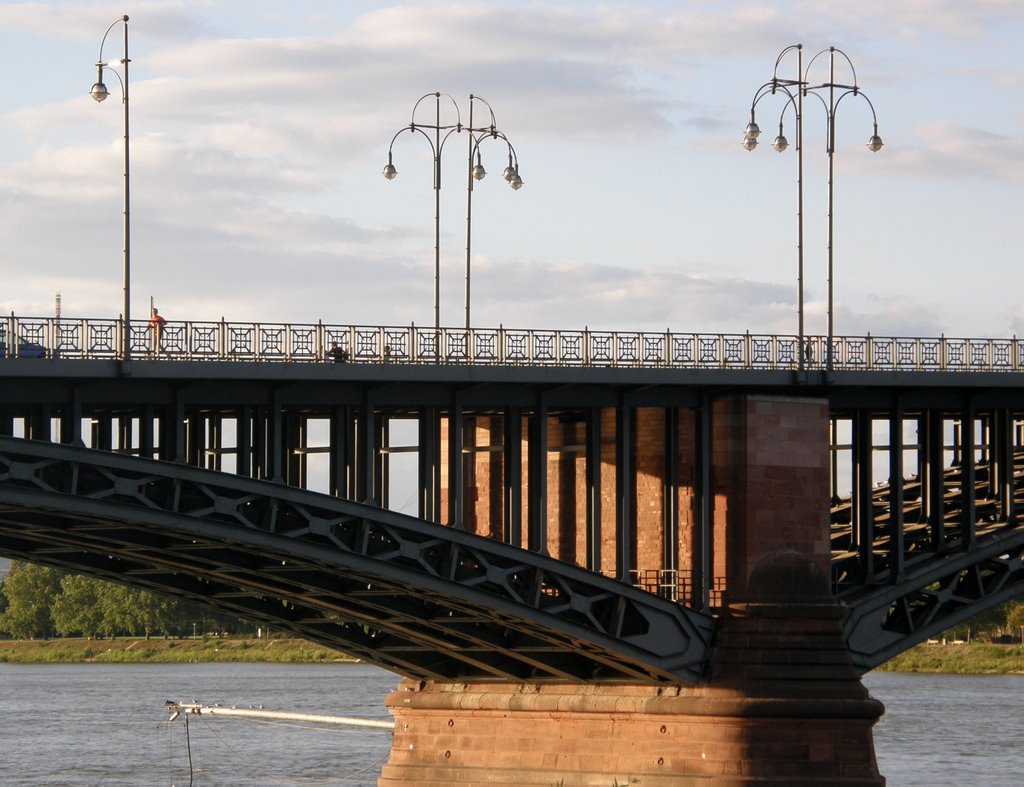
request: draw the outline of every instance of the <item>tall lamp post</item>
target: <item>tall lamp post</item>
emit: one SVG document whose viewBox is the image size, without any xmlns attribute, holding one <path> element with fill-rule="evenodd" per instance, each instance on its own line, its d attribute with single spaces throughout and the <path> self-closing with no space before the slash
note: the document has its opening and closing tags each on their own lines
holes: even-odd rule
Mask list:
<svg viewBox="0 0 1024 787">
<path fill-rule="evenodd" d="M 855 69 L 849 57 L 842 51 L 834 47 L 818 52 L 804 69 L 802 62 L 802 44 L 785 47 L 778 56 L 772 78 L 758 88 L 752 102 L 749 120 L 742 143 L 748 151 L 757 147 L 760 130 L 755 119 L 755 111 L 759 102 L 767 96 L 781 94 L 784 98 L 784 105 L 780 114 L 778 135 L 771 146 L 781 154 L 790 146 L 784 134 L 784 121 L 787 110 L 791 108 L 795 111 L 795 141 L 798 157 L 798 364 L 801 370 L 805 367 L 804 334 L 803 247 L 803 98 L 809 95 L 815 96 L 826 111 L 827 131 L 826 153 L 828 160 L 828 234 L 827 253 L 828 287 L 826 369 L 831 372 L 833 366 L 834 322 L 834 238 L 833 231 L 835 124 L 836 112 L 842 99 L 849 95 L 859 96 L 867 102 L 873 116 L 873 132 L 866 145 L 871 152 L 878 152 L 884 145 L 878 133 L 877 115 L 871 102 L 858 86 Z M 829 59 L 829 81 L 819 84 L 811 84 L 808 76 L 815 61 L 827 52 Z M 797 79 L 784 79 L 779 76 L 780 63 L 791 53 L 795 53 L 797 60 Z M 854 84 L 837 83 L 835 77 L 835 62 L 837 54 L 846 60 Z"/>
<path fill-rule="evenodd" d="M 521 189 L 523 182 L 518 171 L 518 161 L 513 147 L 505 134 L 497 129 L 494 113 L 487 101 L 481 97 L 469 94 L 469 147 L 468 170 L 465 290 L 465 328 L 468 332 L 471 327 L 471 275 L 472 199 L 474 188 L 474 180 L 482 180 L 487 174 L 482 164 L 480 149 L 482 143 L 488 139 L 499 139 L 505 142 L 508 152 L 508 164 L 503 173 L 503 177 L 513 190 Z M 490 125 L 478 128 L 474 126 L 473 113 L 475 101 L 482 103 L 488 112 Z"/>
<path fill-rule="evenodd" d="M 90 90 L 90 96 L 99 103 L 108 98 L 109 92 L 103 80 L 104 68 L 108 68 L 117 78 L 121 86 L 123 101 L 124 123 L 124 200 L 123 223 L 123 318 L 122 359 L 126 364 L 131 358 L 130 276 L 130 201 L 129 128 L 128 27 L 129 16 L 125 15 L 109 26 L 101 41 L 97 66 L 97 80 Z M 118 24 L 123 24 L 123 58 L 115 61 L 105 62 L 103 58 L 103 48 L 107 37 Z M 111 66 L 120 63 L 123 67 L 123 78 Z"/>
<path fill-rule="evenodd" d="M 469 137 L 467 219 L 466 302 L 466 329 L 470 328 L 470 269 L 472 201 L 473 181 L 482 179 L 487 175 L 480 158 L 480 145 L 485 139 L 492 138 L 504 140 L 509 150 L 509 164 L 504 173 L 504 178 L 514 190 L 521 188 L 523 182 L 518 173 L 518 163 L 514 150 L 503 133 L 496 128 L 493 111 L 482 97 L 470 95 L 469 125 L 462 125 L 458 104 L 452 96 L 446 93 L 435 92 L 423 95 L 413 107 L 410 124 L 399 130 L 392 139 L 388 151 L 388 162 L 381 173 L 386 179 L 392 180 L 399 174 L 393 163 L 393 150 L 395 142 L 403 132 L 419 133 L 427 140 L 433 156 L 435 207 L 434 304 L 434 323 L 436 331 L 440 332 L 440 215 L 441 159 L 444 146 L 452 134 L 468 131 Z M 482 102 L 487 108 L 490 121 L 488 126 L 474 127 L 472 119 L 474 102 Z M 422 103 L 434 97 L 435 109 L 433 122 L 419 122 L 416 117 Z M 441 109 L 442 97 L 447 98 L 455 112 L 455 122 L 441 123 Z"/>
</svg>

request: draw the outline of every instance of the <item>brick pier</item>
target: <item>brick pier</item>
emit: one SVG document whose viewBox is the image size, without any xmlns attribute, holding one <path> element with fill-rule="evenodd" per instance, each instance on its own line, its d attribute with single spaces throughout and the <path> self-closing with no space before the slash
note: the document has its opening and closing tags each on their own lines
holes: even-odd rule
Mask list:
<svg viewBox="0 0 1024 787">
<path fill-rule="evenodd" d="M 659 787 L 693 784 L 813 784 L 880 785 L 871 730 L 884 708 L 868 695 L 851 665 L 842 633 L 842 611 L 829 589 L 829 444 L 827 403 L 818 400 L 740 395 L 715 401 L 712 416 L 713 541 L 712 563 L 721 601 L 712 661 L 704 681 L 697 686 L 403 682 L 386 700 L 396 722 L 391 754 L 378 783 L 447 787 L 454 785 L 637 785 Z M 641 436 L 636 445 L 637 468 L 645 472 L 652 468 Z M 637 539 L 642 548 L 645 533 L 643 512 L 637 511 Z"/>
</svg>

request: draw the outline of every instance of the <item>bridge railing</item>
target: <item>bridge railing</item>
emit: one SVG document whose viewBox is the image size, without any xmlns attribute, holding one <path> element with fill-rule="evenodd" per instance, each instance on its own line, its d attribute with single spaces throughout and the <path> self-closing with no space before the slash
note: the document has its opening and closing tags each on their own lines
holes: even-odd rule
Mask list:
<svg viewBox="0 0 1024 787">
<path fill-rule="evenodd" d="M 288 362 L 330 362 L 335 345 L 350 363 L 443 363 L 493 365 L 783 370 L 799 368 L 800 345 L 796 336 L 749 334 L 706 334 L 670 332 L 517 329 L 504 327 L 467 329 L 408 326 L 377 326 L 234 322 L 222 321 L 167 321 L 158 334 L 144 320 L 130 323 L 130 348 L 135 359 Z M 1024 343 L 1017 339 L 877 337 L 834 337 L 832 347 L 834 370 L 929 371 L 1024 371 Z M 20 317 L 13 315 L 0 319 L 0 359 L 62 358 L 69 359 L 117 359 L 123 344 L 124 321 L 116 319 L 69 319 Z M 827 366 L 827 338 L 819 336 L 806 337 L 803 351 L 805 368 L 818 369 Z"/>
</svg>

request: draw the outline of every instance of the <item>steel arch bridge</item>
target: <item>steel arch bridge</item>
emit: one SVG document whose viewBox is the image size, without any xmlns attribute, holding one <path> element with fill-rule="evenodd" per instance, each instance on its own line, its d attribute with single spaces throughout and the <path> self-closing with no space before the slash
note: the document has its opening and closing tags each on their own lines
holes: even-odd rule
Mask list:
<svg viewBox="0 0 1024 787">
<path fill-rule="evenodd" d="M 415 679 L 695 683 L 705 667 L 714 619 L 631 586 L 527 550 L 390 511 L 292 487 L 184 465 L 66 445 L 0 437 L 0 552 L 9 556 L 170 594 L 270 624 Z"/>
<path fill-rule="evenodd" d="M 292 487 L 184 465 L 38 441 L 0 437 L 0 553 L 169 594 L 263 622 L 338 649 L 401 674 L 422 679 L 698 682 L 709 658 L 713 617 L 609 578 L 527 550 L 390 511 Z M 847 607 L 846 636 L 854 665 L 864 673 L 933 634 L 1024 593 L 1024 528 L 1003 522 L 974 534 L 972 548 L 958 542 L 937 550 L 913 541 L 905 546 L 908 566 L 896 573 L 883 566 L 883 581 L 838 579 L 839 597 Z M 838 576 L 856 572 L 856 555 L 837 547 L 832 570 Z M 903 494 L 884 485 L 875 491 L 875 517 L 884 520 L 889 499 Z M 881 525 L 872 549 L 881 556 L 890 553 L 892 539 Z M 850 527 L 832 525 L 835 545 L 850 537 Z M 1014 497 L 1024 495 L 1024 475 L 1017 474 Z"/>
<path fill-rule="evenodd" d="M 697 683 L 704 673 L 711 648 L 713 617 L 615 580 L 536 553 L 380 508 L 287 486 L 184 465 L 40 441 L 0 437 L 0 553 L 168 594 L 267 623 L 407 676 L 421 679 Z M 1024 593 L 1024 529 L 1004 523 L 975 534 L 973 548 L 932 549 L 911 543 L 909 566 L 893 581 L 838 581 L 839 597 L 847 608 L 846 636 L 854 666 L 864 673 L 931 635 Z M 876 490 L 876 514 L 881 518 L 890 498 L 903 496 L 884 485 Z M 838 548 L 833 555 L 833 573 L 851 571 L 852 556 Z M 891 544 L 882 527 L 873 548 L 882 555 Z M 850 537 L 849 526 L 833 524 L 834 543 Z M 1024 475 L 1016 480 L 1015 497 L 1024 494 Z"/>
</svg>

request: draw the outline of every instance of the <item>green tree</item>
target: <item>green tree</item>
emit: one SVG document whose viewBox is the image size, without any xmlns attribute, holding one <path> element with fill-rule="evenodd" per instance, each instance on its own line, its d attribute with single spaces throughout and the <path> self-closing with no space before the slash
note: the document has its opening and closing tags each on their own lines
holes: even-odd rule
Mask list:
<svg viewBox="0 0 1024 787">
<path fill-rule="evenodd" d="M 86 576 L 69 574 L 61 579 L 60 592 L 53 601 L 51 613 L 56 631 L 65 636 L 77 634 L 84 636 L 92 636 L 101 632 L 103 616 L 100 600 L 107 583 Z"/>
<path fill-rule="evenodd" d="M 0 590 L 6 601 L 6 607 L 0 617 L 0 630 L 14 637 L 29 639 L 47 636 L 53 629 L 51 610 L 53 602 L 60 591 L 60 582 L 63 574 L 60 570 L 28 563 L 15 562 L 0 586 Z"/>
<path fill-rule="evenodd" d="M 127 586 L 121 583 L 68 573 L 27 563 L 14 563 L 9 574 L 0 584 L 0 632 L 21 638 L 31 638 L 55 632 L 63 636 L 100 634 L 108 636 L 165 634 L 190 635 L 196 626 L 201 632 L 218 631 L 235 633 L 252 629 L 252 625 L 240 618 L 202 605 Z"/>
<path fill-rule="evenodd" d="M 1018 636 L 1024 631 L 1024 602 L 1018 601 L 1014 601 L 1007 604 L 1006 625 L 1007 633 Z"/>
<path fill-rule="evenodd" d="M 101 602 L 105 627 L 111 634 L 122 633 L 133 635 L 144 635 L 148 638 L 154 632 L 168 630 L 169 610 L 176 603 L 151 592 L 114 583 L 107 583 L 111 586 L 106 589 Z"/>
</svg>

